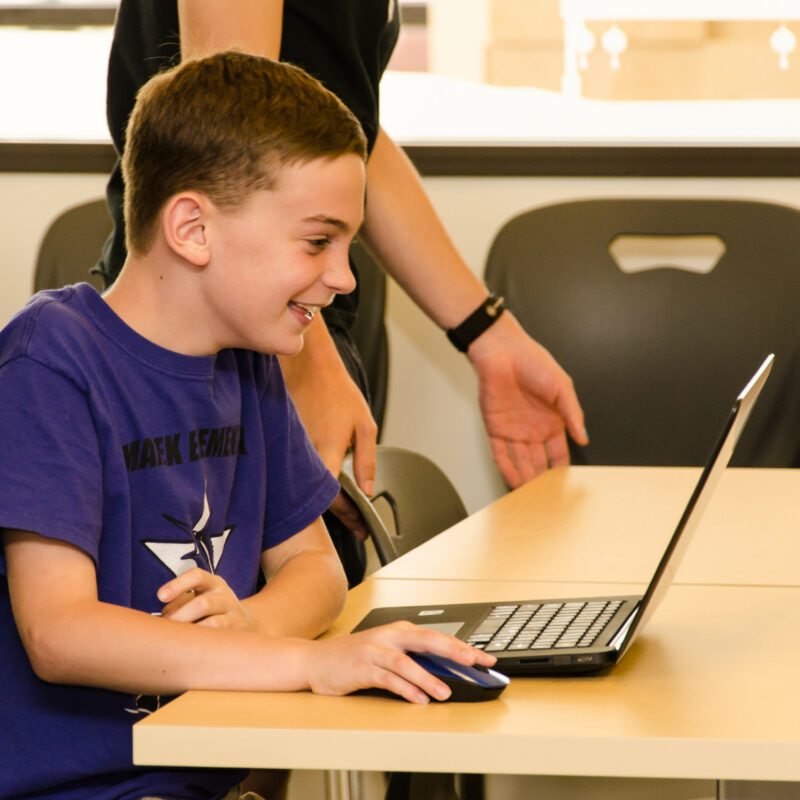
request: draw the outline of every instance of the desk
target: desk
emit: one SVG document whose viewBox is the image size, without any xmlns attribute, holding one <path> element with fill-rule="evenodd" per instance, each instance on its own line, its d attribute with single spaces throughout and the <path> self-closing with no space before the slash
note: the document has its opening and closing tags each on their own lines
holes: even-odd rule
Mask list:
<svg viewBox="0 0 800 800">
<path fill-rule="evenodd" d="M 675 583 L 645 630 L 622 662 L 607 674 L 566 678 L 516 678 L 498 702 L 475 705 L 444 704 L 421 707 L 378 697 L 327 698 L 305 693 L 188 692 L 133 727 L 134 762 L 155 765 L 399 771 L 781 781 L 800 781 L 800 694 L 794 690 L 800 645 L 800 584 L 795 573 L 800 546 L 793 517 L 800 473 L 779 470 L 730 470 L 724 477 Z M 555 470 L 507 496 L 382 570 L 350 593 L 345 610 L 328 635 L 347 634 L 372 606 L 434 602 L 490 601 L 641 592 L 698 475 L 696 469 L 572 468 Z M 608 556 L 598 544 L 610 539 L 629 546 Z M 602 573 L 615 583 L 592 583 Z"/>
<path fill-rule="evenodd" d="M 800 653 L 800 588 L 756 588 L 674 585 L 643 635 L 612 673 L 596 677 L 515 679 L 498 702 L 473 705 L 451 704 L 416 706 L 389 699 L 370 697 L 330 698 L 304 693 L 254 693 L 188 692 L 134 727 L 134 761 L 140 764 L 281 767 L 304 769 L 392 770 L 676 778 L 800 780 L 800 692 L 785 690 L 796 683 L 796 658 Z M 479 581 L 423 581 L 370 579 L 351 593 L 346 608 L 332 633 L 346 633 L 372 605 L 414 602 L 560 595 L 564 585 Z M 621 587 L 600 583 L 586 589 L 607 594 Z M 739 625 L 750 632 L 743 648 Z"/>
<path fill-rule="evenodd" d="M 424 545 L 382 568 L 376 575 L 382 578 L 479 579 L 491 580 L 591 582 L 599 579 L 621 583 L 647 583 L 679 519 L 701 470 L 692 468 L 608 467 L 572 467 L 555 469 L 503 497 Z M 800 470 L 727 469 L 675 579 L 680 583 L 781 586 L 800 586 L 800 515 L 798 509 Z"/>
</svg>

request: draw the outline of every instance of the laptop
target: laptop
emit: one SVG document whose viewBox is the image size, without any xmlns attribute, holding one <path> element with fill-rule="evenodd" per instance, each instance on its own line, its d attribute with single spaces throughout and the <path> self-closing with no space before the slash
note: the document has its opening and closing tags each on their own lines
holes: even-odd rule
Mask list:
<svg viewBox="0 0 800 800">
<path fill-rule="evenodd" d="M 585 597 L 560 599 L 375 608 L 358 624 L 357 631 L 400 620 L 406 620 L 451 634 L 497 657 L 497 669 L 510 675 L 563 674 L 593 672 L 611 667 L 624 656 L 665 595 L 716 486 L 731 457 L 742 430 L 771 370 L 774 356 L 769 355 L 736 399 L 685 509 L 643 596 Z"/>
</svg>

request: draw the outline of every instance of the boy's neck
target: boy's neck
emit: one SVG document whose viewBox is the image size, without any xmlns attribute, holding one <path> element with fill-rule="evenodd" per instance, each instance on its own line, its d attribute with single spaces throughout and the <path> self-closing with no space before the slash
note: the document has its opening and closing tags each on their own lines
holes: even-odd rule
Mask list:
<svg viewBox="0 0 800 800">
<path fill-rule="evenodd" d="M 144 338 L 163 348 L 189 356 L 214 355 L 220 348 L 215 346 L 209 335 L 209 328 L 204 322 L 198 295 L 197 276 L 185 265 L 175 265 L 170 255 L 157 246 L 146 255 L 138 257 L 129 255 L 116 281 L 102 296 L 110 308 L 131 328 Z"/>
</svg>

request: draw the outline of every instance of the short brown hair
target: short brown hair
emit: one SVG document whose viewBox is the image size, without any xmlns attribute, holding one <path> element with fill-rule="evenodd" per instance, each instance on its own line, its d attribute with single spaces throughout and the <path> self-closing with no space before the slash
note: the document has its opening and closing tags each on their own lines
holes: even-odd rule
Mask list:
<svg viewBox="0 0 800 800">
<path fill-rule="evenodd" d="M 254 190 L 275 188 L 279 168 L 295 162 L 355 154 L 366 160 L 366 140 L 358 120 L 335 95 L 299 67 L 257 56 L 228 52 L 182 64 L 155 76 L 141 88 L 128 125 L 122 167 L 125 184 L 124 204 L 127 246 L 132 253 L 144 254 L 152 247 L 158 216 L 167 200 L 180 191 L 196 191 L 204 194 L 221 209 L 234 211 Z"/>
</svg>

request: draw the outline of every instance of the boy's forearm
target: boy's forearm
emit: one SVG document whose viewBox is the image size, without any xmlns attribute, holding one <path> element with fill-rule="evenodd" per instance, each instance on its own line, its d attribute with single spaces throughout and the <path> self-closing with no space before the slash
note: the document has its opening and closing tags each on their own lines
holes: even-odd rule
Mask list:
<svg viewBox="0 0 800 800">
<path fill-rule="evenodd" d="M 241 602 L 256 619 L 261 633 L 270 636 L 289 636 L 313 638 L 327 630 L 341 611 L 346 597 L 346 582 L 340 562 L 335 554 L 302 553 L 289 561 L 268 583 L 261 592 Z"/>
<path fill-rule="evenodd" d="M 403 622 L 350 636 L 311 641 L 307 639 L 260 635 L 248 629 L 215 627 L 213 622 L 182 622 L 98 601 L 92 560 L 78 548 L 23 531 L 0 531 L 5 549 L 9 590 L 17 627 L 34 671 L 44 681 L 109 689 L 132 694 L 173 694 L 192 689 L 262 691 L 292 691 L 306 689 L 325 694 L 341 694 L 369 687 L 387 688 L 415 702 L 426 702 L 426 695 L 445 698 L 447 688 L 403 654 L 407 651 L 432 652 L 469 664 L 479 662 L 489 667 L 495 659 L 451 637 Z M 284 595 L 279 576 L 287 566 L 303 572 L 292 576 L 305 584 L 311 574 L 290 540 L 265 552 L 264 563 L 268 574 L 274 574 L 274 597 L 291 603 L 291 595 Z M 320 531 L 320 522 L 299 534 L 306 541 Z M 338 581 L 331 570 L 331 597 L 338 595 Z M 327 553 L 324 539 L 314 547 L 300 549 Z"/>
<path fill-rule="evenodd" d="M 172 694 L 192 688 L 258 690 L 294 690 L 308 688 L 310 651 L 316 644 L 303 639 L 260 635 L 249 630 L 218 627 L 211 624 L 182 622 L 98 601 L 93 561 L 77 547 L 22 531 L 3 531 L 9 589 L 15 621 L 32 667 L 38 676 L 48 682 L 91 686 L 138 694 Z M 272 550 L 276 577 L 303 549 L 327 555 L 327 541 L 309 547 L 308 539 L 320 534 L 315 527 L 300 533 L 306 546 L 288 541 Z M 333 614 L 337 570 L 332 568 L 330 579 L 323 573 L 324 592 L 308 587 L 311 603 L 318 596 L 325 615 Z M 292 601 L 290 592 L 277 591 L 274 597 L 287 603 Z M 334 589 L 327 589 L 329 579 Z"/>
<path fill-rule="evenodd" d="M 194 688 L 226 690 L 266 690 L 289 691 L 307 688 L 306 664 L 308 647 L 314 643 L 298 639 L 261 636 L 249 632 L 176 622 L 118 606 L 91 601 L 83 604 L 71 604 L 52 616 L 48 624 L 40 625 L 36 633 L 36 645 L 26 641 L 28 653 L 37 675 L 48 682 L 92 686 L 136 694 L 173 694 Z"/>
</svg>

